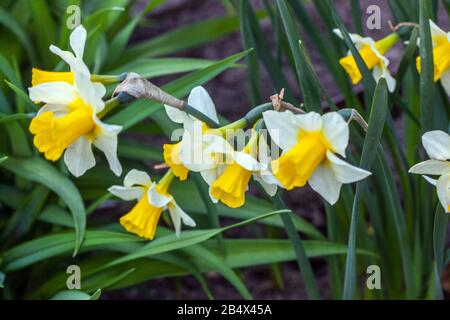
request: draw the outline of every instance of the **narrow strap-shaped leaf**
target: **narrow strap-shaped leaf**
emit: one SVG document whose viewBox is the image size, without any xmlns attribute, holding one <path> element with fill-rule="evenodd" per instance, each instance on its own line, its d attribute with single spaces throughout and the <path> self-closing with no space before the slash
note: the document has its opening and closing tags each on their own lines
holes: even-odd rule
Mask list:
<svg viewBox="0 0 450 320">
<path fill-rule="evenodd" d="M 309 111 L 320 111 L 321 100 L 320 99 L 320 93 L 317 86 L 315 86 L 311 80 L 310 74 L 311 70 L 309 70 L 308 66 L 300 49 L 299 44 L 302 40 L 298 31 L 298 27 L 293 18 L 289 8 L 285 0 L 277 0 L 277 6 L 280 13 L 293 57 L 297 76 L 299 80 L 299 84 L 303 96 L 305 109 Z"/>
<path fill-rule="evenodd" d="M 370 170 L 374 161 L 376 154 L 373 150 L 376 150 L 382 136 L 387 113 L 388 106 L 387 85 L 385 79 L 381 79 L 376 87 L 375 93 L 373 98 L 367 131 L 363 147 L 360 163 L 360 167 L 366 170 Z M 368 182 L 363 180 L 357 183 L 351 216 L 351 220 L 348 241 L 348 251 L 346 261 L 343 295 L 343 299 L 354 299 L 356 291 L 356 230 L 358 214 L 360 208 L 361 192 L 364 188 L 364 184 Z"/>
<path fill-rule="evenodd" d="M 315 300 L 321 299 L 321 298 L 311 265 L 307 256 L 300 237 L 294 226 L 292 219 L 289 212 L 281 212 L 281 217 L 286 231 L 294 249 L 296 256 L 297 263 L 302 274 L 302 278 L 305 286 L 308 297 Z M 286 208 L 279 191 L 278 191 L 274 198 L 274 202 L 276 206 L 280 209 Z"/>
<path fill-rule="evenodd" d="M 17 158 L 11 157 L 0 164 L 0 165 L 22 178 L 44 185 L 53 191 L 66 203 L 70 210 L 73 217 L 75 228 L 75 243 L 74 254 L 75 256 L 81 246 L 84 237 L 86 224 L 86 214 L 83 201 L 78 190 L 72 182 L 68 178 L 64 176 L 53 166 L 46 161 L 40 158 Z"/>
<path fill-rule="evenodd" d="M 429 9 L 430 5 L 429 0 L 420 0 L 420 26 L 419 28 L 420 44 L 421 70 L 420 75 L 420 117 L 422 129 L 422 134 L 433 129 L 433 106 L 434 84 L 433 50 L 429 19 L 430 21 L 430 14 Z"/>
<path fill-rule="evenodd" d="M 444 211 L 439 203 L 435 215 L 433 231 L 433 240 L 434 264 L 435 298 L 440 299 L 444 299 L 441 283 L 441 277 L 442 271 L 444 267 L 445 249 L 445 243 L 447 234 L 447 230 L 449 221 L 449 214 L 444 212 Z"/>
</svg>

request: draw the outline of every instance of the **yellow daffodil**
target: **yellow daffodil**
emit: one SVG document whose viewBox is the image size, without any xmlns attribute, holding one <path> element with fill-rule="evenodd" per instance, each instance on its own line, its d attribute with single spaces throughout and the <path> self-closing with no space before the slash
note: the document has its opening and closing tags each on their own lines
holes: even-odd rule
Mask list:
<svg viewBox="0 0 450 320">
<path fill-rule="evenodd" d="M 432 38 L 433 51 L 434 71 L 434 81 L 440 80 L 447 94 L 450 95 L 450 32 L 446 33 L 441 29 L 432 21 L 430 19 L 430 26 Z M 416 64 L 419 74 L 421 70 L 421 58 L 417 56 Z"/>
<path fill-rule="evenodd" d="M 182 140 L 176 144 L 164 144 L 164 157 L 165 161 L 170 167 L 175 175 L 182 181 L 186 179 L 189 171 L 200 172 L 204 179 L 208 181 L 215 179 L 217 164 L 215 160 L 205 151 L 208 145 L 204 138 L 207 133 L 212 133 L 205 123 L 188 114 L 185 112 L 171 106 L 165 105 L 166 112 L 169 118 L 174 122 L 183 124 L 183 133 Z M 218 123 L 217 113 L 213 102 L 206 90 L 202 87 L 195 87 L 191 92 L 188 98 L 188 104 Z"/>
<path fill-rule="evenodd" d="M 189 226 L 194 227 L 195 223 L 193 219 L 184 212 L 177 204 L 174 199 L 169 193 L 169 189 L 174 177 L 173 173 L 169 170 L 167 173 L 158 183 L 152 182 L 150 176 L 145 172 L 134 169 L 128 173 L 124 179 L 124 186 L 112 186 L 107 190 L 112 194 L 126 201 L 134 200 L 138 200 L 137 204 L 126 214 L 120 218 L 120 222 L 125 229 L 129 232 L 144 238 L 152 240 L 155 235 L 158 222 L 163 211 L 168 210 L 176 232 L 179 237 L 181 230 L 181 222 Z"/>
<path fill-rule="evenodd" d="M 101 83 L 91 83 L 89 71 L 82 61 L 82 56 L 86 39 L 86 30 L 81 26 L 73 31 L 70 37 L 70 43 L 75 53 L 75 56 L 70 52 L 51 46 L 50 50 L 61 57 L 64 61 L 68 63 L 74 75 L 72 84 L 63 81 L 45 82 L 29 88 L 29 95 L 32 101 L 37 101 L 45 103 L 31 122 L 29 129 L 34 136 L 34 144 L 39 151 L 43 153 L 48 160 L 56 161 L 64 154 L 64 160 L 70 172 L 75 176 L 80 176 L 95 165 L 95 160 L 92 150 L 92 144 L 104 152 L 112 171 L 117 175 L 121 174 L 122 168 L 117 157 L 117 135 L 122 130 L 120 126 L 105 124 L 96 117 L 104 108 L 104 102 L 101 98 L 106 94 L 106 89 Z"/>
<path fill-rule="evenodd" d="M 218 177 L 214 182 L 210 183 L 210 196 L 213 202 L 217 203 L 219 201 L 232 208 L 236 208 L 242 206 L 245 202 L 245 194 L 248 188 L 249 182 L 252 176 L 261 184 L 266 192 L 272 196 L 276 193 L 277 182 L 266 165 L 258 162 L 255 157 L 256 145 L 258 139 L 255 133 L 242 151 L 235 151 L 231 145 L 226 140 L 219 136 L 208 135 L 209 143 L 208 151 L 216 155 L 220 154 L 224 156 L 220 158 L 225 160 L 218 169 Z"/>
<path fill-rule="evenodd" d="M 280 157 L 272 162 L 272 168 L 274 175 L 287 190 L 303 186 L 307 183 L 329 203 L 333 204 L 337 202 L 342 184 L 349 183 L 364 179 L 372 173 L 351 165 L 339 158 L 336 153 L 345 158 L 345 150 L 348 145 L 349 137 L 348 123 L 336 112 L 327 113 L 322 116 L 314 112 L 296 115 L 289 111 L 283 112 L 267 111 L 262 114 L 272 140 L 283 150 Z"/>
<path fill-rule="evenodd" d="M 352 40 L 367 66 L 372 72 L 374 77 L 377 82 L 382 76 L 386 79 L 389 91 L 391 92 L 395 91 L 396 81 L 392 76 L 388 68 L 389 60 L 383 55 L 400 39 L 396 33 L 393 33 L 378 41 L 374 41 L 371 37 L 362 37 L 357 34 L 349 34 Z M 353 56 L 349 52 L 346 57 L 343 57 L 339 62 L 351 78 L 353 85 L 358 83 L 362 80 L 362 75 Z M 339 29 L 333 29 L 334 33 L 342 39 L 343 39 L 343 35 Z"/>
<path fill-rule="evenodd" d="M 439 200 L 444 209 L 448 213 L 450 213 L 450 135 L 442 131 L 437 130 L 425 133 L 422 137 L 422 143 L 428 155 L 432 159 L 424 161 L 413 166 L 409 171 L 411 173 L 418 174 L 422 174 L 427 181 L 436 186 Z M 436 180 L 429 177 L 427 175 L 439 176 L 440 177 Z"/>
</svg>

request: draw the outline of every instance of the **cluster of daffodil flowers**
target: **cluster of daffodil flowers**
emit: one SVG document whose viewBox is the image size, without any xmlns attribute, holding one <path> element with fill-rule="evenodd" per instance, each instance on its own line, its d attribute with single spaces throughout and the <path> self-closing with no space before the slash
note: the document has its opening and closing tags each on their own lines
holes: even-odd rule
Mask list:
<svg viewBox="0 0 450 320">
<path fill-rule="evenodd" d="M 394 92 L 396 85 L 396 80 L 392 76 L 388 68 L 389 60 L 385 55 L 397 42 L 400 39 L 398 34 L 394 32 L 382 39 L 376 41 L 369 37 L 363 37 L 357 34 L 350 34 L 351 39 L 368 68 L 372 71 L 375 80 L 377 81 L 382 77 L 386 79 L 389 91 Z M 429 20 L 432 39 L 434 67 L 434 82 L 440 80 L 447 94 L 450 95 L 450 32 L 446 33 L 431 20 Z M 361 73 L 352 54 L 350 52 L 344 57 L 338 61 L 348 74 L 354 84 L 361 82 L 362 77 Z M 416 61 L 417 69 L 420 74 L 421 69 L 421 59 L 419 55 Z M 343 36 L 339 29 L 334 29 L 335 34 L 342 38 Z M 420 38 L 417 44 L 420 45 Z"/>
<path fill-rule="evenodd" d="M 211 200 L 216 203 L 220 201 L 229 207 L 236 208 L 244 205 L 250 179 L 255 178 L 269 195 L 273 196 L 279 187 L 290 189 L 304 186 L 307 182 L 331 204 L 337 201 L 341 185 L 362 179 L 371 174 L 348 164 L 336 155 L 344 157 L 349 138 L 348 124 L 338 113 L 329 113 L 322 116 L 316 113 L 295 115 L 289 111 L 283 112 L 267 111 L 258 115 L 266 124 L 272 139 L 284 152 L 278 159 L 271 159 L 264 150 L 268 150 L 266 140 L 255 127 L 251 129 L 250 137 L 245 146 L 236 150 L 229 138 L 225 137 L 225 132 L 244 128 L 247 124 L 244 120 L 221 128 L 211 128 L 204 122 L 186 112 L 165 104 L 166 112 L 172 121 L 182 124 L 184 132 L 180 142 L 163 146 L 164 161 L 170 168 L 158 183 L 152 182 L 147 173 L 132 169 L 125 177 L 123 186 L 112 186 L 108 191 L 124 200 L 138 200 L 136 206 L 119 220 L 125 229 L 142 237 L 154 239 L 157 224 L 164 209 L 168 210 L 177 234 L 181 228 L 181 222 L 189 226 L 195 226 L 195 222 L 179 207 L 169 191 L 175 176 L 182 181 L 188 178 L 189 171 L 199 172 L 209 186 Z M 34 137 L 34 145 L 48 160 L 57 161 L 63 154 L 68 170 L 78 178 L 95 165 L 92 144 L 104 152 L 112 170 L 117 175 L 121 175 L 121 166 L 117 156 L 117 136 L 122 127 L 103 123 L 100 119 L 106 104 L 102 99 L 106 91 L 103 84 L 95 80 L 82 60 L 87 31 L 80 25 L 70 35 L 70 44 L 74 53 L 50 45 L 50 50 L 61 57 L 70 67 L 70 72 L 53 72 L 33 69 L 32 86 L 29 91 L 32 101 L 45 103 L 30 124 L 30 130 Z M 189 95 L 188 104 L 215 123 L 219 123 L 214 103 L 205 89 L 196 86 Z"/>
<path fill-rule="evenodd" d="M 204 118 L 218 125 L 219 121 L 213 101 L 204 88 L 196 87 L 190 93 L 187 104 L 194 109 L 197 116 L 170 105 L 164 105 L 168 117 L 175 123 L 183 125 L 182 141 L 162 146 L 165 163 L 169 169 L 159 182 L 153 182 L 146 172 L 133 169 L 125 175 L 123 186 L 113 186 L 108 189 L 112 194 L 126 201 L 137 200 L 137 204 L 119 220 L 127 231 L 148 239 L 154 239 L 159 219 L 167 208 L 177 235 L 181 234 L 181 223 L 193 227 L 196 223 L 176 202 L 170 191 L 173 179 L 186 180 L 190 171 L 199 173 L 209 187 L 210 198 L 215 203 L 220 202 L 232 208 L 238 208 L 245 204 L 245 196 L 252 178 L 259 183 L 268 195 L 274 196 L 278 188 L 290 190 L 308 185 L 332 205 L 338 201 L 342 184 L 352 183 L 364 179 L 372 173 L 347 163 L 344 159 L 349 142 L 349 124 L 338 112 L 331 112 L 321 115 L 314 112 L 295 114 L 291 110 L 279 111 L 263 108 L 249 121 L 247 117 L 222 127 L 211 126 Z M 87 31 L 80 25 L 70 35 L 70 44 L 74 53 L 50 45 L 50 50 L 62 58 L 70 67 L 70 72 L 53 72 L 33 69 L 32 86 L 29 90 L 30 97 L 33 101 L 44 104 L 30 124 L 30 130 L 34 137 L 34 145 L 48 160 L 57 161 L 63 154 L 68 170 L 78 178 L 95 165 L 92 144 L 104 152 L 112 171 L 120 177 L 122 170 L 117 154 L 117 136 L 122 127 L 104 123 L 99 119 L 104 115 L 105 103 L 102 99 L 106 92 L 104 85 L 96 80 L 101 79 L 92 75 L 82 60 Z M 434 159 L 411 168 L 414 173 L 442 175 L 437 181 L 426 178 L 437 186 L 440 200 L 448 212 L 449 206 L 449 152 L 450 138 L 442 133 L 431 133 L 424 137 L 424 145 L 429 155 Z M 383 55 L 397 40 L 397 35 L 392 35 L 378 42 L 352 34 L 352 38 L 361 50 L 362 56 L 377 78 L 383 77 L 387 79 L 391 90 L 395 87 L 395 81 L 390 75 L 387 69 L 388 62 Z M 358 82 L 361 76 L 352 57 L 348 56 L 340 61 L 354 81 Z M 241 146 L 234 147 L 237 134 L 249 126 L 250 135 Z M 449 46 L 448 36 L 444 45 L 441 34 L 433 38 L 436 43 L 436 50 L 441 50 L 440 46 Z M 439 70 L 442 81 L 449 76 L 440 64 Z M 269 136 L 262 134 L 266 126 Z M 268 144 L 269 137 L 274 147 Z M 278 157 L 278 149 L 283 150 Z"/>
<path fill-rule="evenodd" d="M 411 173 L 422 174 L 427 181 L 436 186 L 439 199 L 445 211 L 450 213 L 450 138 L 448 134 L 442 131 L 432 131 L 424 134 L 422 138 L 423 145 L 427 153 L 431 159 L 420 163 L 414 166 L 410 170 Z M 371 37 L 362 37 L 356 34 L 350 34 L 351 38 L 370 71 L 371 69 L 376 82 L 383 76 L 387 81 L 389 91 L 394 92 L 396 83 L 394 79 L 387 68 L 389 61 L 384 55 L 399 39 L 398 33 L 393 33 L 378 41 L 374 41 Z M 450 96 L 450 32 L 446 32 L 439 28 L 434 22 L 429 20 L 432 39 L 434 71 L 434 82 L 440 81 L 447 94 Z M 353 56 L 349 53 L 348 55 L 340 60 L 340 64 L 346 70 L 354 85 L 361 81 L 362 76 Z M 421 56 L 416 58 L 416 66 L 419 73 L 421 72 Z M 336 29 L 334 31 L 339 37 L 343 38 L 342 33 Z M 430 175 L 440 176 L 437 180 L 427 177 Z M 417 44 L 420 47 L 420 38 Z"/>
</svg>

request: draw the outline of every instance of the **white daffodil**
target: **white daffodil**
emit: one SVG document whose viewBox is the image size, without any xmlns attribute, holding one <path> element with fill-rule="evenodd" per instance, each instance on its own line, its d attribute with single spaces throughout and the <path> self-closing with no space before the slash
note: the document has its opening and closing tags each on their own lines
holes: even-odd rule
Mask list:
<svg viewBox="0 0 450 320">
<path fill-rule="evenodd" d="M 181 180 L 186 180 L 189 171 L 200 172 L 202 176 L 207 182 L 215 179 L 217 175 L 217 165 L 216 160 L 205 151 L 209 144 L 204 137 L 206 133 L 212 134 L 212 132 L 205 123 L 188 114 L 185 112 L 171 106 L 165 105 L 165 109 L 168 116 L 173 122 L 183 124 L 184 130 L 182 140 L 176 144 L 164 144 L 164 157 L 165 161 L 171 168 L 176 176 Z M 188 104 L 196 109 L 217 123 L 219 122 L 215 106 L 211 98 L 207 92 L 203 87 L 195 87 L 191 92 L 188 98 Z"/>
<path fill-rule="evenodd" d="M 213 181 L 207 181 L 210 186 L 209 190 L 211 199 L 214 203 L 221 202 L 232 208 L 236 208 L 242 206 L 245 202 L 245 194 L 247 190 L 250 179 L 253 176 L 255 180 L 259 182 L 267 193 L 272 196 L 276 193 L 277 187 L 277 181 L 270 172 L 270 166 L 266 163 L 261 163 L 256 160 L 257 143 L 258 137 L 255 133 L 246 146 L 240 151 L 235 151 L 228 141 L 217 135 L 208 135 L 205 137 L 209 146 L 206 151 L 221 161 L 217 171 L 217 178 Z"/>
<path fill-rule="evenodd" d="M 440 80 L 448 96 L 450 96 L 450 32 L 446 32 L 441 29 L 430 19 L 430 26 L 432 38 L 433 51 L 434 71 L 434 81 Z M 417 69 L 420 74 L 421 68 L 421 58 L 417 57 L 416 63 Z M 420 45 L 420 42 L 417 43 Z"/>
<path fill-rule="evenodd" d="M 374 77 L 377 82 L 382 77 L 386 79 L 389 91 L 394 92 L 396 85 L 396 81 L 392 76 L 388 68 L 389 60 L 383 55 L 396 43 L 399 38 L 396 33 L 393 33 L 378 41 L 374 41 L 371 37 L 362 37 L 357 34 L 349 34 L 355 46 L 359 51 L 360 54 L 367 66 L 372 72 Z M 361 81 L 362 77 L 361 73 L 351 52 L 349 51 L 346 57 L 341 58 L 339 62 L 351 78 L 353 84 L 357 84 Z M 333 32 L 342 39 L 345 39 L 339 29 L 334 29 Z"/>
<path fill-rule="evenodd" d="M 263 113 L 264 120 L 272 139 L 282 150 L 281 156 L 272 162 L 272 169 L 276 178 L 287 190 L 304 186 L 306 182 L 328 202 L 332 204 L 337 202 L 342 184 L 351 183 L 364 179 L 372 173 L 351 165 L 337 156 L 345 157 L 345 152 L 349 139 L 349 130 L 348 125 L 342 117 L 336 112 L 331 112 L 323 115 L 313 112 L 305 114 L 295 115 L 289 111 L 283 112 L 267 111 Z"/>
<path fill-rule="evenodd" d="M 448 213 L 450 213 L 450 138 L 449 134 L 442 131 L 437 130 L 425 133 L 422 137 L 422 143 L 428 155 L 432 159 L 424 161 L 413 166 L 409 171 L 411 173 L 418 174 L 422 174 L 427 181 L 436 186 L 439 200 L 444 209 Z M 427 175 L 438 176 L 440 177 L 436 180 L 429 177 Z"/>
<path fill-rule="evenodd" d="M 44 82 L 28 89 L 31 100 L 45 103 L 31 122 L 29 129 L 34 136 L 34 144 L 39 151 L 43 153 L 48 160 L 57 161 L 64 152 L 64 160 L 70 172 L 77 177 L 82 175 L 96 163 L 92 149 L 92 144 L 105 153 L 111 169 L 117 175 L 121 174 L 122 168 L 117 157 L 117 135 L 122 130 L 121 126 L 105 124 L 98 119 L 97 114 L 104 109 L 104 102 L 102 98 L 107 91 L 102 84 L 91 82 L 89 71 L 82 61 L 84 46 L 86 39 L 86 30 L 81 25 L 71 33 L 70 44 L 76 55 L 51 45 L 50 50 L 61 57 L 64 61 L 68 63 L 73 73 L 73 83 L 66 81 Z"/>
<path fill-rule="evenodd" d="M 112 194 L 126 201 L 138 200 L 138 203 L 134 206 L 132 210 L 120 218 L 120 222 L 127 231 L 138 235 L 138 236 L 152 240 L 154 238 L 158 222 L 163 211 L 168 210 L 178 238 L 181 231 L 181 222 L 188 226 L 195 227 L 195 223 L 193 219 L 178 206 L 173 197 L 168 192 L 174 176 L 170 170 L 158 183 L 152 182 L 150 176 L 145 172 L 134 169 L 128 173 L 124 179 L 124 186 L 112 186 L 107 190 Z"/>
</svg>

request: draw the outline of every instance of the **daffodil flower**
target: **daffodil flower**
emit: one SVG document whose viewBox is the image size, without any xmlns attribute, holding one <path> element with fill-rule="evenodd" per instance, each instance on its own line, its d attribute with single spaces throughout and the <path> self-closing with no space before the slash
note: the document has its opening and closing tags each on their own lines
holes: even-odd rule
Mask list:
<svg viewBox="0 0 450 320">
<path fill-rule="evenodd" d="M 123 170 L 117 156 L 117 135 L 122 130 L 121 126 L 105 124 L 99 120 L 97 116 L 104 108 L 104 102 L 102 98 L 107 91 L 101 83 L 91 83 L 89 71 L 81 59 L 83 54 L 86 37 L 86 31 L 80 26 L 71 34 L 70 41 L 75 56 L 70 52 L 51 46 L 51 50 L 68 63 L 74 74 L 73 84 L 64 81 L 46 82 L 29 88 L 29 95 L 31 100 L 45 103 L 31 122 L 29 129 L 34 136 L 34 144 L 39 151 L 43 153 L 46 159 L 56 161 L 64 154 L 64 160 L 70 172 L 77 177 L 81 176 L 89 169 L 95 166 L 96 162 L 92 150 L 92 144 L 104 152 L 112 171 L 119 176 Z"/>
<path fill-rule="evenodd" d="M 208 144 L 204 137 L 207 132 L 212 133 L 206 124 L 185 112 L 171 106 L 165 105 L 165 109 L 168 116 L 173 122 L 183 124 L 184 130 L 182 140 L 176 144 L 164 144 L 164 157 L 165 161 L 170 167 L 175 175 L 182 181 L 187 179 L 189 171 L 200 172 L 204 179 L 208 181 L 215 179 L 217 164 L 215 160 L 205 151 L 208 146 Z M 188 98 L 188 104 L 218 123 L 218 118 L 214 103 L 206 90 L 202 87 L 195 87 L 191 92 Z"/>
<path fill-rule="evenodd" d="M 170 169 L 167 173 L 158 183 L 152 182 L 150 176 L 145 172 L 133 169 L 124 177 L 124 186 L 112 186 L 107 190 L 112 194 L 126 201 L 138 200 L 137 204 L 126 214 L 120 218 L 121 225 L 129 232 L 150 240 L 154 239 L 158 222 L 163 211 L 168 210 L 178 238 L 181 231 L 181 222 L 188 226 L 195 227 L 195 223 L 193 219 L 178 206 L 173 197 L 168 192 L 174 176 Z"/>
<path fill-rule="evenodd" d="M 437 130 L 425 133 L 422 137 L 422 143 L 428 155 L 432 159 L 424 161 L 413 166 L 409 171 L 411 173 L 418 174 L 422 174 L 427 181 L 436 186 L 439 200 L 444 209 L 448 213 L 450 213 L 450 137 L 447 133 Z M 440 177 L 436 180 L 429 177 L 427 175 L 439 176 Z"/>
<path fill-rule="evenodd" d="M 69 41 L 71 47 L 74 53 L 64 51 L 51 44 L 49 50 L 53 53 L 59 56 L 70 65 L 70 72 L 60 72 L 46 71 L 35 68 L 32 69 L 32 86 L 36 86 L 44 83 L 55 82 L 65 82 L 73 85 L 75 81 L 75 72 L 88 73 L 89 75 L 89 71 L 83 61 L 83 56 L 87 33 L 83 26 L 81 25 L 74 29 L 70 36 Z"/>
<path fill-rule="evenodd" d="M 288 190 L 303 186 L 307 183 L 329 203 L 333 204 L 337 202 L 342 184 L 351 183 L 364 179 L 372 173 L 351 165 L 340 158 L 336 154 L 344 157 L 349 140 L 349 130 L 348 125 L 342 117 L 336 112 L 327 113 L 322 116 L 314 112 L 296 115 L 289 111 L 283 112 L 267 111 L 262 114 L 272 140 L 283 150 L 281 156 L 272 162 L 272 169 L 276 178 Z"/>
<path fill-rule="evenodd" d="M 206 151 L 217 156 L 221 154 L 222 163 L 218 168 L 218 177 L 214 182 L 209 181 L 210 187 L 209 191 L 211 199 L 215 203 L 220 201 L 231 208 L 241 207 L 245 202 L 245 194 L 248 188 L 249 182 L 252 176 L 259 182 L 267 193 L 272 196 L 276 193 L 278 183 L 271 173 L 267 163 L 261 163 L 256 160 L 255 155 L 257 148 L 257 135 L 254 134 L 246 146 L 240 151 L 235 151 L 228 141 L 217 135 L 206 135 L 209 145 Z"/>
<path fill-rule="evenodd" d="M 433 51 L 434 71 L 434 81 L 440 80 L 447 94 L 450 95 L 450 32 L 445 32 L 437 26 L 434 22 L 430 20 L 430 26 L 432 38 Z M 421 71 L 421 58 L 417 57 L 416 63 L 417 69 L 420 74 Z"/>
<path fill-rule="evenodd" d="M 374 41 L 371 37 L 363 37 L 357 34 L 350 34 L 352 41 L 357 49 L 358 49 L 361 56 L 367 66 L 372 73 L 376 81 L 383 77 L 386 79 L 389 91 L 394 92 L 396 85 L 396 81 L 392 76 L 388 68 L 389 60 L 383 55 L 396 43 L 399 38 L 396 33 L 393 33 L 378 41 Z M 349 52 L 346 57 L 341 58 L 339 62 L 351 78 L 353 84 L 357 84 L 361 81 L 362 75 L 351 52 Z M 342 39 L 345 39 L 339 29 L 334 29 L 333 32 Z"/>
</svg>

